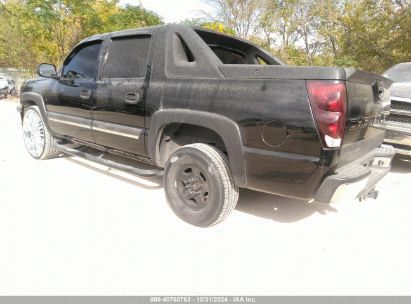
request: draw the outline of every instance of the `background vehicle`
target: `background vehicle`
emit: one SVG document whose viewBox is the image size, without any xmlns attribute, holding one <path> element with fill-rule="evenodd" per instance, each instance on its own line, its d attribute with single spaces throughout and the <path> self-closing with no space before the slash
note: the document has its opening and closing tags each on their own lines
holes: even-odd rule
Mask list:
<svg viewBox="0 0 411 304">
<path fill-rule="evenodd" d="M 181 218 L 191 224 L 204 227 L 219 223 L 234 209 L 238 199 L 238 187 L 247 188 L 302 199 L 329 202 L 339 186 L 363 180 L 367 182 L 357 197 L 373 196 L 376 183 L 388 172 L 394 152 L 391 147 L 381 147 L 385 133 L 371 124 L 389 114 L 389 80 L 379 75 L 351 69 L 320 67 L 295 67 L 287 66 L 258 47 L 245 41 L 201 28 L 178 25 L 170 25 L 117 32 L 87 38 L 74 48 L 58 73 L 53 65 L 41 64 L 38 71 L 41 77 L 22 84 L 19 110 L 23 120 L 23 137 L 30 155 L 37 159 L 53 158 L 62 151 L 144 176 L 163 176 L 166 195 L 172 210 Z"/>
<path fill-rule="evenodd" d="M 17 96 L 17 91 L 16 86 L 14 80 L 10 79 L 8 79 L 9 94 L 12 96 Z"/>
<path fill-rule="evenodd" d="M 382 75 L 386 77 L 394 81 L 394 82 L 390 89 L 391 95 L 391 112 L 384 122 L 384 126 L 386 130 L 386 136 L 385 141 L 391 144 L 394 144 L 396 148 L 396 152 L 403 154 L 411 155 L 411 62 L 394 65 Z"/>
<path fill-rule="evenodd" d="M 7 96 L 9 92 L 9 86 L 8 82 L 6 78 L 0 76 L 0 98 L 7 98 Z"/>
</svg>

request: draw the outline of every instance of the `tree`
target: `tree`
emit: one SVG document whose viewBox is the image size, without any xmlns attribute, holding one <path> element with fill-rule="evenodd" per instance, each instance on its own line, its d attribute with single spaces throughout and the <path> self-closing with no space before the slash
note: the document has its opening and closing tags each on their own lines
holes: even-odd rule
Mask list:
<svg viewBox="0 0 411 304">
<path fill-rule="evenodd" d="M 381 72 L 398 62 L 411 60 L 410 38 L 411 40 L 411 22 L 410 7 L 407 3 L 388 0 L 367 0 L 357 1 L 351 0 L 346 2 L 344 8 L 342 16 L 342 34 L 339 43 L 341 51 L 341 55 L 346 56 L 350 55 L 358 67 L 367 70 Z"/>
<path fill-rule="evenodd" d="M 196 18 L 194 19 L 188 19 L 181 22 L 181 24 L 184 24 L 192 26 L 200 26 L 219 32 L 230 35 L 235 36 L 236 33 L 235 33 L 234 29 L 227 27 L 223 22 L 213 21 L 208 21 L 204 19 L 200 18 Z"/>
<path fill-rule="evenodd" d="M 214 12 L 205 19 L 190 20 L 186 22 L 202 26 L 225 33 L 251 39 L 288 63 L 302 65 L 325 65 L 352 66 L 371 71 L 380 72 L 397 63 L 411 60 L 411 0 L 204 0 L 214 7 Z M 49 62 L 60 64 L 71 48 L 82 39 L 94 34 L 130 28 L 162 24 L 161 17 L 141 6 L 120 6 L 118 0 L 0 0 L 0 67 L 18 67 L 33 71 L 39 62 Z"/>
<path fill-rule="evenodd" d="M 127 5 L 123 8 L 119 8 L 117 12 L 111 15 L 108 19 L 107 31 L 113 31 L 125 29 L 130 28 L 136 28 L 163 24 L 162 18 L 156 14 L 143 8 L 142 6 L 137 6 Z"/>
<path fill-rule="evenodd" d="M 145 9 L 141 6 L 120 6 L 117 0 L 3 0 L 0 4 L 0 49 L 0 67 L 17 67 L 35 71 L 38 62 L 51 62 L 60 65 L 68 52 L 79 42 L 87 36 L 117 30 L 162 24 L 163 22 L 160 16 Z"/>
<path fill-rule="evenodd" d="M 215 22 L 205 22 L 201 23 L 201 26 L 216 31 L 226 34 L 234 36 L 235 34 L 235 33 L 234 29 L 228 27 L 221 22 L 213 21 Z"/>
<path fill-rule="evenodd" d="M 229 28 L 234 29 L 236 35 L 243 38 L 247 38 L 252 32 L 257 22 L 260 0 L 207 0 L 207 3 L 213 7 L 215 11 L 215 16 L 210 16 L 212 21 L 216 22 L 220 22 L 224 24 Z"/>
<path fill-rule="evenodd" d="M 259 20 L 259 27 L 264 34 L 266 40 L 266 44 L 269 48 L 273 47 L 282 48 L 286 48 L 295 43 L 299 38 L 296 15 L 295 13 L 298 7 L 299 1 L 295 0 L 286 1 L 282 0 L 268 0 L 261 3 L 261 12 Z"/>
<path fill-rule="evenodd" d="M 235 30 L 236 34 L 242 37 L 246 36 L 291 64 L 353 66 L 370 71 L 381 72 L 396 63 L 411 60 L 411 0 L 263 0 L 247 6 L 250 1 L 232 0 L 211 0 L 216 12 L 213 20 L 221 22 Z M 246 35 L 239 28 L 249 29 Z"/>
</svg>

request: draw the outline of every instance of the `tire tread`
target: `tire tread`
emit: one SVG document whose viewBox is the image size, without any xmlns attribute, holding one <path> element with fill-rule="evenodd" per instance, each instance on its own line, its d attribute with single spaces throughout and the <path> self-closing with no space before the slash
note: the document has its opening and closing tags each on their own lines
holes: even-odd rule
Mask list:
<svg viewBox="0 0 411 304">
<path fill-rule="evenodd" d="M 227 218 L 230 213 L 234 210 L 238 201 L 239 195 L 239 191 L 238 187 L 235 183 L 231 171 L 229 167 L 229 162 L 227 156 L 223 152 L 216 148 L 212 146 L 206 144 L 198 143 L 187 145 L 183 147 L 190 147 L 200 151 L 208 156 L 216 167 L 223 181 L 224 189 L 225 193 L 224 198 L 223 208 L 218 218 L 212 223 L 208 227 L 213 226 L 221 222 Z"/>
</svg>

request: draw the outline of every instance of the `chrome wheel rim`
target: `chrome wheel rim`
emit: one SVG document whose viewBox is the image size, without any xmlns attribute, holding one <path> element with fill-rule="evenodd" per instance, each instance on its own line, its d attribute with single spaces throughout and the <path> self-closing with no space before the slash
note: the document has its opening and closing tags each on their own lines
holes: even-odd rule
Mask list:
<svg viewBox="0 0 411 304">
<path fill-rule="evenodd" d="M 39 158 L 43 152 L 45 144 L 44 126 L 40 116 L 33 110 L 29 110 L 24 117 L 23 124 L 23 136 L 26 147 L 31 156 L 35 158 Z"/>
</svg>

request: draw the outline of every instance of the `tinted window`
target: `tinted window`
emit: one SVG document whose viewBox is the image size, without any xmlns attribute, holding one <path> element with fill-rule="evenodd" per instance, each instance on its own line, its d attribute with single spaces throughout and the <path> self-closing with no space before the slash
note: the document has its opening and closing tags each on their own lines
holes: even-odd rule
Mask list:
<svg viewBox="0 0 411 304">
<path fill-rule="evenodd" d="M 276 58 L 269 55 L 253 44 L 227 35 L 221 34 L 211 31 L 199 29 L 195 29 L 195 31 L 200 37 L 212 50 L 221 61 L 224 64 L 255 64 L 280 65 L 283 63 Z M 260 58 L 256 58 L 257 55 Z"/>
<path fill-rule="evenodd" d="M 211 48 L 217 56 L 222 62 L 224 64 L 246 64 L 246 60 L 244 55 L 237 51 L 226 48 L 219 46 L 210 46 Z"/>
<path fill-rule="evenodd" d="M 94 42 L 96 43 L 89 44 L 81 48 L 70 56 L 66 62 L 63 68 L 63 77 L 70 78 L 95 78 L 98 66 L 98 57 L 101 46 L 101 42 Z"/>
<path fill-rule="evenodd" d="M 150 36 L 140 36 L 138 37 L 129 37 L 112 39 L 107 60 L 104 70 L 104 78 L 137 78 L 144 77 L 146 72 L 149 48 L 150 44 Z"/>
</svg>

